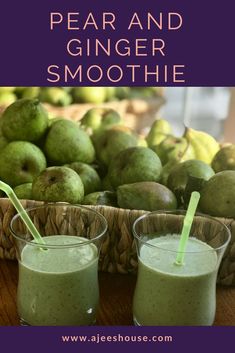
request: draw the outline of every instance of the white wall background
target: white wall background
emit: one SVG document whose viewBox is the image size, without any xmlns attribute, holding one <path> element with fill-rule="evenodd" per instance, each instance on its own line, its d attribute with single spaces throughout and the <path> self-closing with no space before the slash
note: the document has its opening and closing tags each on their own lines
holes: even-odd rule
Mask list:
<svg viewBox="0 0 235 353">
<path fill-rule="evenodd" d="M 209 133 L 219 140 L 223 138 L 224 122 L 227 116 L 230 96 L 230 89 L 223 87 L 192 87 L 188 88 L 178 87 L 169 87 L 165 89 L 165 93 L 167 102 L 160 112 L 160 115 L 171 122 L 174 127 L 175 133 L 181 135 L 182 133 L 184 123 L 189 126 L 196 129 L 202 130 Z"/>
</svg>

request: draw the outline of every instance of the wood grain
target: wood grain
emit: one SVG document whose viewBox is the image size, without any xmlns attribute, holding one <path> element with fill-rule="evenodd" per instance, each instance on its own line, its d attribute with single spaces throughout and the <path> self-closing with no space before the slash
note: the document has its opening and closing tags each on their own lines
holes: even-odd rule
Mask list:
<svg viewBox="0 0 235 353">
<path fill-rule="evenodd" d="M 100 283 L 100 305 L 97 320 L 97 325 L 133 325 L 132 318 L 132 299 L 136 280 L 135 276 L 116 274 L 100 273 L 99 277 Z M 18 273 L 17 263 L 12 261 L 0 260 L 0 326 L 14 326 L 19 325 L 16 306 L 17 271 Z M 235 326 L 235 287 L 220 287 L 217 288 L 217 310 L 216 314 L 215 325 L 219 325 L 224 326 L 228 325 Z"/>
</svg>

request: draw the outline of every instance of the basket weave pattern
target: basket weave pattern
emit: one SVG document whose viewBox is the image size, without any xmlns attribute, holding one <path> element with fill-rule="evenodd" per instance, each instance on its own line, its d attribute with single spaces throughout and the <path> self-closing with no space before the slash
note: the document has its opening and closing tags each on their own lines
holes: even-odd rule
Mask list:
<svg viewBox="0 0 235 353">
<path fill-rule="evenodd" d="M 139 99 L 124 99 L 120 101 L 114 101 L 103 103 L 98 105 L 90 104 L 73 104 L 69 106 L 65 107 L 56 107 L 48 104 L 44 104 L 48 112 L 55 116 L 63 117 L 64 118 L 75 121 L 79 121 L 88 110 L 98 106 L 106 108 L 110 108 L 116 110 L 124 120 L 126 126 L 133 129 L 138 132 L 141 132 L 143 129 L 152 124 L 160 107 L 165 103 L 165 99 L 161 95 L 157 95 L 153 98 Z"/>
<path fill-rule="evenodd" d="M 89 206 L 104 215 L 108 223 L 108 233 L 103 243 L 100 256 L 100 270 L 105 272 L 126 274 L 127 273 L 135 273 L 137 268 L 137 259 L 135 245 L 132 233 L 132 226 L 134 221 L 140 216 L 147 212 L 143 211 L 127 210 L 104 206 Z M 15 213 L 15 211 L 8 199 L 0 199 L 0 258 L 11 259 L 16 259 L 13 239 L 9 227 L 10 222 Z M 232 238 L 221 265 L 218 280 L 219 283 L 225 285 L 235 285 L 235 220 L 231 219 L 219 219 L 228 226 L 232 234 Z M 46 221 L 46 226 L 51 228 L 52 234 L 63 227 L 60 217 L 56 217 L 53 220 L 50 214 Z M 42 202 L 25 200 L 21 202 L 25 208 L 31 208 L 43 204 Z"/>
</svg>

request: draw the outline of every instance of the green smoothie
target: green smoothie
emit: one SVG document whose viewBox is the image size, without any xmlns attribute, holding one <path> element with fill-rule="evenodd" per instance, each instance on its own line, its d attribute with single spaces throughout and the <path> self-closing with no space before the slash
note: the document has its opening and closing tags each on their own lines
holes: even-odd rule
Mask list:
<svg viewBox="0 0 235 353">
<path fill-rule="evenodd" d="M 84 238 L 73 236 L 56 236 L 49 236 L 44 238 L 46 244 L 58 246 L 67 245 L 67 248 L 50 248 L 44 250 L 32 245 L 26 245 L 22 251 L 21 258 L 19 262 L 19 279 L 17 301 L 19 314 L 21 319 L 30 325 L 45 326 L 89 325 L 95 323 L 95 315 L 99 297 L 98 288 L 98 254 L 96 246 L 92 243 L 79 246 L 71 246 L 88 240 Z"/>
<path fill-rule="evenodd" d="M 184 265 L 180 266 L 175 264 L 176 254 L 178 247 L 180 235 L 168 235 L 149 240 L 141 246 L 139 257 L 138 278 L 134 298 L 133 311 L 135 324 L 140 325 L 165 325 L 169 326 L 186 325 L 212 325 L 214 319 L 216 303 L 216 295 L 217 255 L 214 249 L 205 243 L 200 241 L 195 238 L 189 238 L 184 261 Z"/>
</svg>

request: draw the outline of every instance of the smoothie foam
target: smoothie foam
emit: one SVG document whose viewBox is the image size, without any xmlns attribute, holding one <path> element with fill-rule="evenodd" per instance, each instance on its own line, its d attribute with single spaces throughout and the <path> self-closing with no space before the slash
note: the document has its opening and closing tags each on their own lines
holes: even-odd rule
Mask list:
<svg viewBox="0 0 235 353">
<path fill-rule="evenodd" d="M 217 274 L 217 254 L 209 245 L 194 238 L 189 238 L 183 266 L 176 265 L 175 262 L 180 236 L 178 235 L 169 235 L 157 238 L 150 240 L 144 245 L 140 249 L 137 285 L 134 298 L 134 319 L 137 324 L 144 325 L 210 325 L 214 322 L 215 302 L 215 278 Z"/>
<path fill-rule="evenodd" d="M 85 244 L 81 246 L 64 248 L 59 248 L 59 246 L 76 244 L 83 242 L 87 242 L 87 239 L 74 236 L 51 236 L 43 238 L 47 245 L 58 245 L 58 248 L 50 248 L 43 250 L 38 247 L 29 244 L 24 247 L 19 264 L 18 309 L 21 318 L 30 325 L 89 325 L 95 321 L 95 312 L 98 302 L 98 280 L 97 276 L 98 270 L 98 253 L 95 244 Z"/>
</svg>

